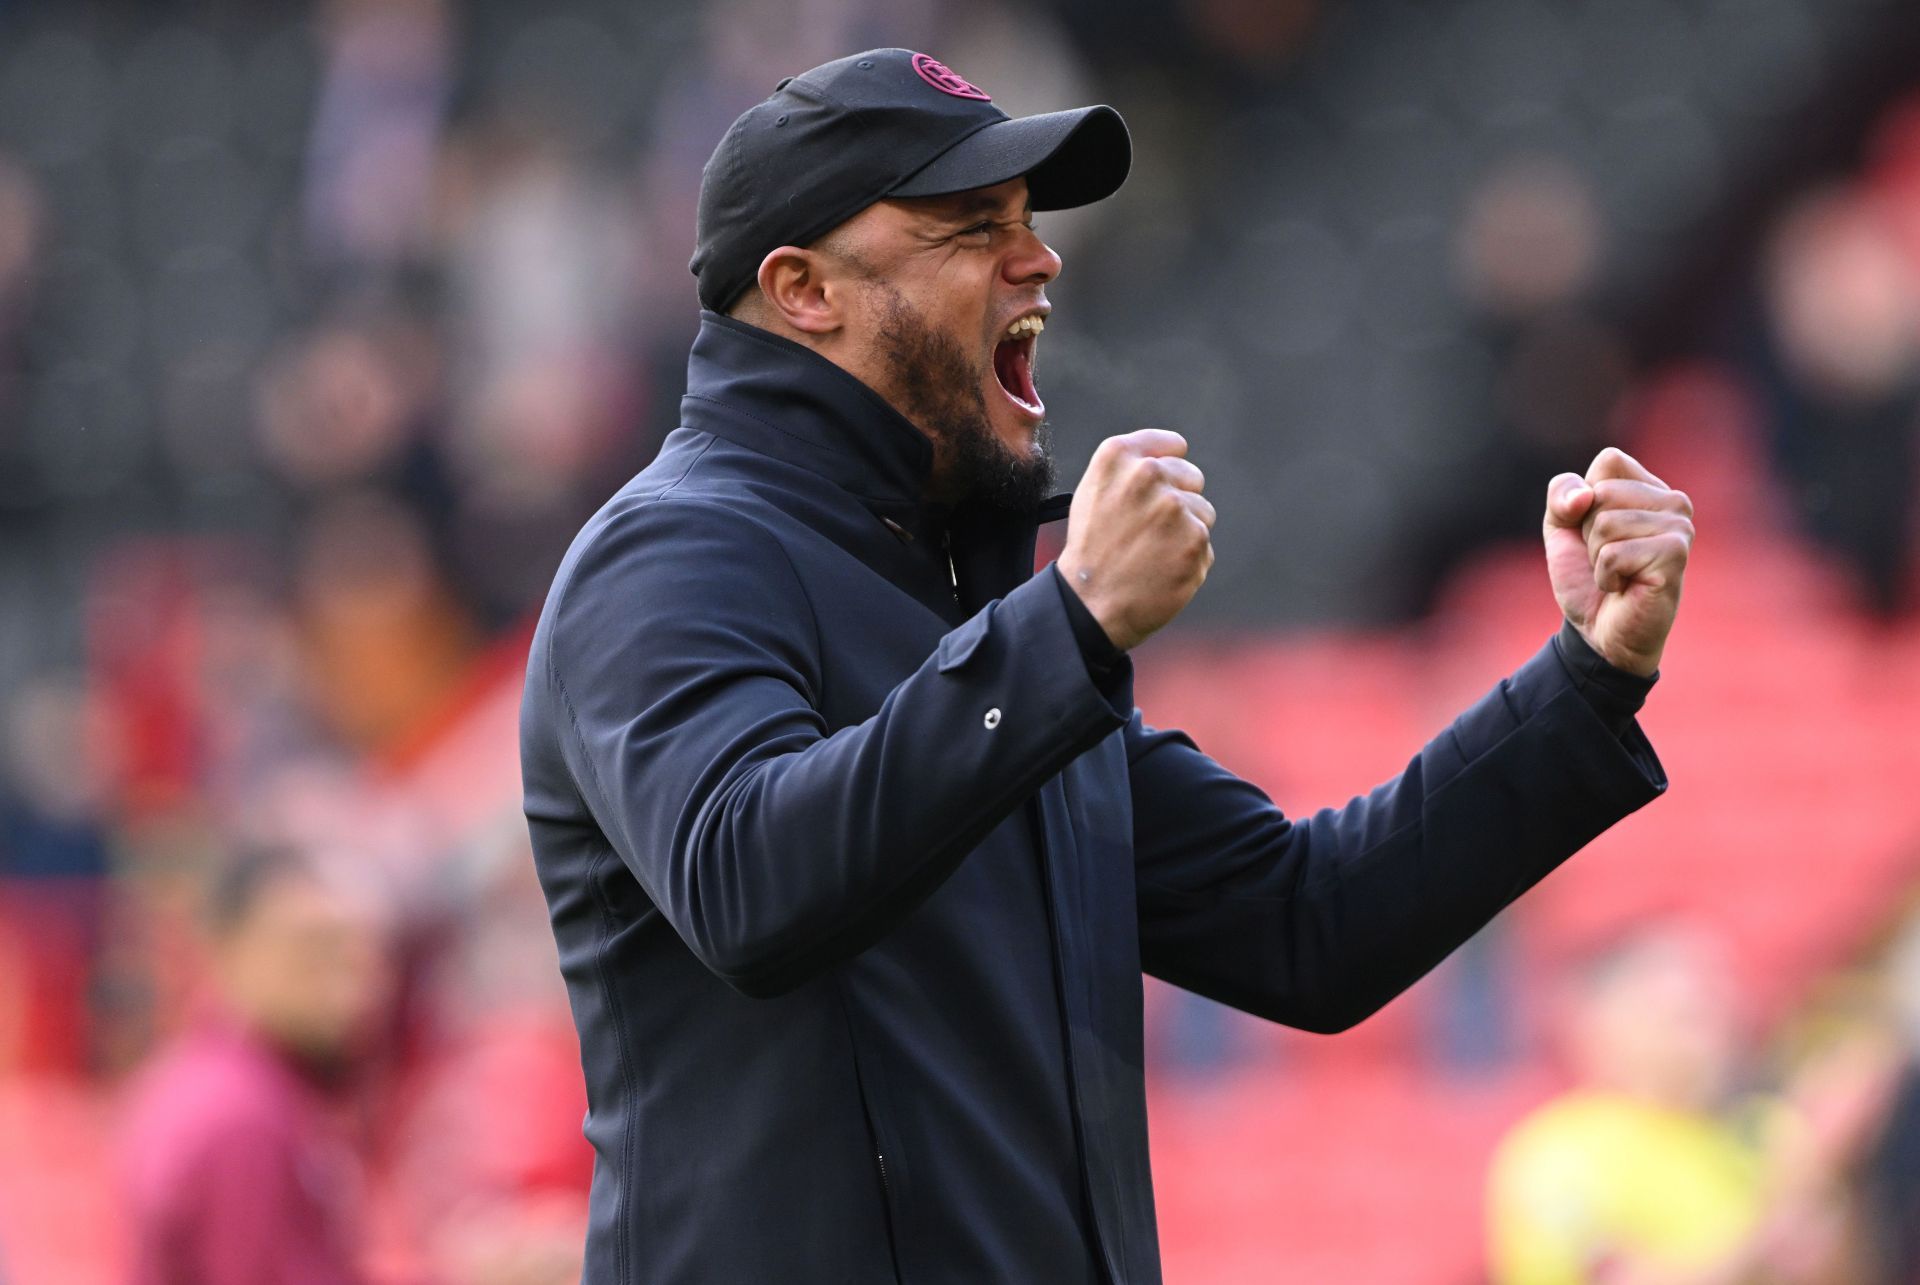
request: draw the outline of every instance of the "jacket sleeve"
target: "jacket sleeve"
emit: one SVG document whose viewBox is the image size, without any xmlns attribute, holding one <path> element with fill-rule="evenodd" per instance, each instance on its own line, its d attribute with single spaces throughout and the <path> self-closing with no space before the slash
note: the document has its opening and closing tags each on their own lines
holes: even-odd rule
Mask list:
<svg viewBox="0 0 1920 1285">
<path fill-rule="evenodd" d="M 1612 824 L 1665 790 L 1664 772 L 1636 722 L 1616 737 L 1580 693 L 1551 643 L 1425 746 L 1398 777 L 1343 806 L 1291 821 L 1261 791 L 1206 757 L 1183 733 L 1148 729 L 1135 718 L 1128 730 L 1142 960 L 1147 973 L 1288 1026 L 1326 1033 L 1348 1028 L 1404 990 L 1534 883 Z"/>
<path fill-rule="evenodd" d="M 782 546 L 751 520 L 702 500 L 667 497 L 618 513 L 588 545 L 550 608 L 544 662 L 568 767 L 600 828 L 655 905 L 703 964 L 748 995 L 777 994 L 873 944 L 927 897 L 986 835 L 1070 760 L 1125 724 L 1125 716 L 1090 681 L 1053 582 L 1036 576 L 951 631 L 863 722 L 831 731 L 822 715 L 821 625 Z M 861 623 L 839 612 L 833 627 L 858 632 Z"/>
</svg>

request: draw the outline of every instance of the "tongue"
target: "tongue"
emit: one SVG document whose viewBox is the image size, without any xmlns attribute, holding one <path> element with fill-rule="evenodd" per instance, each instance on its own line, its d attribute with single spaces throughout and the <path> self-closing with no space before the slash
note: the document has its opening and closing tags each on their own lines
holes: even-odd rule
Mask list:
<svg viewBox="0 0 1920 1285">
<path fill-rule="evenodd" d="M 1038 396 L 1031 379 L 1028 339 L 1004 341 L 995 347 L 993 363 L 996 375 L 1002 386 L 1017 399 L 1028 405 L 1038 405 Z"/>
</svg>

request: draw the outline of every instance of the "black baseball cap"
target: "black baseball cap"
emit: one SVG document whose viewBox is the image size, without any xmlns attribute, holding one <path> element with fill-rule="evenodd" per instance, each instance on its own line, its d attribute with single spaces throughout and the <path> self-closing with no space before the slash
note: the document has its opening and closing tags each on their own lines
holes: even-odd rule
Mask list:
<svg viewBox="0 0 1920 1285">
<path fill-rule="evenodd" d="M 1131 143 L 1125 124 L 1114 108 L 1100 105 L 1013 119 L 992 104 L 990 96 L 928 55 L 900 49 L 877 49 L 841 58 L 780 82 L 771 96 L 744 113 L 729 127 L 703 171 L 697 218 L 697 247 L 690 263 L 704 307 L 723 312 L 754 282 L 763 256 L 781 245 L 805 246 L 882 198 L 934 196 L 997 184 L 1025 175 L 1035 211 L 1064 209 L 1096 202 L 1117 191 L 1130 169 Z"/>
</svg>

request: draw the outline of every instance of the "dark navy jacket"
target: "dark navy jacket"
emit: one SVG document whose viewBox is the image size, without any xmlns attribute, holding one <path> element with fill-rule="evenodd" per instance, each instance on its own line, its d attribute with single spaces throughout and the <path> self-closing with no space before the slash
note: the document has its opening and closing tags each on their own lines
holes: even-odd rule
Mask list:
<svg viewBox="0 0 1920 1285">
<path fill-rule="evenodd" d="M 680 1282 L 1113 1282 L 1142 1285 L 1160 1280 L 1142 1070 L 1142 971 L 1281 1023 L 1330 1033 L 1371 1014 L 1571 853 L 1664 788 L 1658 762 L 1632 719 L 1633 683 L 1563 634 L 1424 748 L 1399 778 L 1341 808 L 1294 821 L 1175 732 L 1151 730 L 1132 707 L 1129 664 L 1095 682 L 1056 573 L 1032 574 L 1035 516 L 939 510 L 920 499 L 932 457 L 926 438 L 861 383 L 799 346 L 708 313 L 692 352 L 682 427 L 582 531 L 561 565 L 532 644 L 522 719 L 526 814 L 582 1048 L 595 1167 L 585 1278 L 592 1285 Z"/>
</svg>

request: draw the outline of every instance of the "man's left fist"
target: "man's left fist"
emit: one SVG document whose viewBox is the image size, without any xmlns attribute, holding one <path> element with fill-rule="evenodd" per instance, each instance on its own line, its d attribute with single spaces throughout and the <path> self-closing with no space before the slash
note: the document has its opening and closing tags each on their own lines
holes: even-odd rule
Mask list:
<svg viewBox="0 0 1920 1285">
<path fill-rule="evenodd" d="M 1684 492 L 1670 488 L 1626 453 L 1610 446 L 1598 455 L 1583 478 L 1568 472 L 1550 481 L 1543 530 L 1549 574 L 1561 610 L 1594 649 L 1613 666 L 1646 677 L 1655 673 L 1676 613 L 1683 577 L 1695 535 L 1692 503 Z"/>
</svg>

